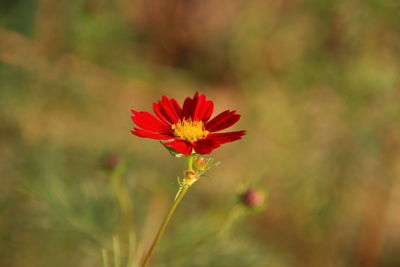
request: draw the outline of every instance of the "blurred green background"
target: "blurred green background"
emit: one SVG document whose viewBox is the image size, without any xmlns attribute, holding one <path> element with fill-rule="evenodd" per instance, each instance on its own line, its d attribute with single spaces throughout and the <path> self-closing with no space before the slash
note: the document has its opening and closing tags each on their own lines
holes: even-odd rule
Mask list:
<svg viewBox="0 0 400 267">
<path fill-rule="evenodd" d="M 130 108 L 151 111 L 151 104 L 164 95 L 182 101 L 197 90 L 216 102 L 216 112 L 236 108 L 243 117 L 233 130 L 247 129 L 249 134 L 241 141 L 224 145 L 213 153 L 213 157 L 222 163 L 194 185 L 179 208 L 157 251 L 152 266 L 278 266 L 282 267 L 400 266 L 400 126 L 400 3 L 394 0 L 354 0 L 350 1 L 290 0 L 253 1 L 237 0 L 153 0 L 0 0 L 0 267 L 50 266 L 102 266 L 102 252 L 108 256 L 113 267 L 113 253 L 119 249 L 122 267 L 139 260 L 148 247 L 177 189 L 176 177 L 182 173 L 184 162 L 171 156 L 157 141 L 131 136 Z M 245 214 L 236 220 L 237 195 L 250 186 L 269 191 L 268 206 L 263 212 Z M 104 168 L 104 164 L 115 159 L 123 160 L 114 174 Z"/>
</svg>

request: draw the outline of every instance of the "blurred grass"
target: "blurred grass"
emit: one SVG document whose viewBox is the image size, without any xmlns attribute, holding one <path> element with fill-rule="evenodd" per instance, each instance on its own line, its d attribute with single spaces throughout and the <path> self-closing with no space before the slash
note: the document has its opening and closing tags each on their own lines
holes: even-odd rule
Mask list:
<svg viewBox="0 0 400 267">
<path fill-rule="evenodd" d="M 213 156 L 223 163 L 194 186 L 180 207 L 156 254 L 153 266 L 400 266 L 400 218 L 397 205 L 400 196 L 399 169 L 400 144 L 399 113 L 400 29 L 399 25 L 400 5 L 394 0 L 342 1 L 327 2 L 312 0 L 241 1 L 181 1 L 81 0 L 77 1 L 29 0 L 2 0 L 0 7 L 0 266 L 102 266 L 102 248 L 113 259 L 113 238 L 119 241 L 122 263 L 126 263 L 129 252 L 137 261 L 147 248 L 177 187 L 176 180 L 184 164 L 171 156 L 157 142 L 136 138 L 130 134 L 131 123 L 129 109 L 150 110 L 151 104 L 164 94 L 181 101 L 198 90 L 216 102 L 216 112 L 236 108 L 243 116 L 235 129 L 247 129 L 249 133 L 242 141 L 223 146 Z M 267 211 L 245 216 L 224 236 L 202 239 L 220 231 L 222 223 L 236 203 L 236 196 L 247 184 L 268 188 L 270 195 Z M 120 176 L 120 186 L 112 185 L 112 177 L 101 165 L 107 154 L 123 157 L 126 168 Z M 133 223 L 128 223 L 118 207 L 118 188 L 123 188 L 124 201 L 131 201 Z M 137 241 L 135 253 L 128 251 L 129 233 L 134 224 Z"/>
</svg>

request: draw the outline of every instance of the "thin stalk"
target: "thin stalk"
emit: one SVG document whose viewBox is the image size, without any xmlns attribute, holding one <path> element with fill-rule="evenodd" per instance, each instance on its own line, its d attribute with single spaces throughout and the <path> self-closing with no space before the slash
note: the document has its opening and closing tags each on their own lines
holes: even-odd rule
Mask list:
<svg viewBox="0 0 400 267">
<path fill-rule="evenodd" d="M 243 207 L 242 206 L 237 204 L 237 205 L 234 206 L 230 212 L 226 220 L 225 220 L 218 233 L 221 237 L 226 237 L 229 233 L 231 229 L 241 216 L 243 215 L 244 211 Z"/>
<path fill-rule="evenodd" d="M 128 252 L 129 250 L 128 256 L 128 260 L 127 267 L 133 267 L 137 265 L 135 259 L 135 254 L 137 250 L 136 237 L 136 236 L 134 232 L 130 232 L 129 235 Z"/>
<path fill-rule="evenodd" d="M 102 251 L 103 267 L 109 267 L 109 263 L 108 265 L 109 262 L 108 253 L 106 249 L 104 248 L 103 247 Z"/>
<path fill-rule="evenodd" d="M 193 155 L 189 155 L 187 158 L 187 171 L 192 171 L 193 169 L 193 163 L 194 157 Z"/>
<path fill-rule="evenodd" d="M 117 236 L 113 236 L 113 243 L 114 261 L 114 265 L 115 267 L 119 267 L 121 266 L 120 257 L 121 259 L 120 249 L 119 238 Z"/>
<path fill-rule="evenodd" d="M 142 266 L 147 267 L 150 262 L 154 252 L 158 244 L 164 233 L 166 228 L 174 213 L 177 207 L 190 187 L 190 185 L 185 184 L 180 186 L 180 187 L 173 203 L 163 221 L 153 242 L 149 250 L 146 255 Z M 192 171 L 193 169 L 193 164 L 194 156 L 190 154 L 187 158 L 187 171 Z"/>
<path fill-rule="evenodd" d="M 180 193 L 169 210 L 161 225 L 157 234 L 145 258 L 142 267 L 147 267 L 150 262 L 155 249 L 157 246 L 160 240 L 163 235 L 166 228 L 176 209 L 178 205 L 181 201 L 188 190 L 190 186 L 184 185 L 181 190 Z"/>
</svg>

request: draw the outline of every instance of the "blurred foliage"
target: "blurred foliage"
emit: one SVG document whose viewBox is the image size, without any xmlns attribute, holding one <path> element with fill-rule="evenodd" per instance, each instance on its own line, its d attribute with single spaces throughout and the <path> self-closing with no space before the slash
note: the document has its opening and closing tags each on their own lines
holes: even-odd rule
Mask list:
<svg viewBox="0 0 400 267">
<path fill-rule="evenodd" d="M 112 262 L 117 250 L 122 264 L 138 262 L 148 247 L 177 188 L 176 178 L 184 167 L 183 160 L 172 158 L 158 142 L 133 137 L 129 131 L 132 126 L 129 109 L 150 110 L 151 104 L 164 94 L 181 101 L 198 90 L 216 102 L 216 110 L 237 109 L 243 116 L 236 129 L 248 129 L 248 134 L 242 141 L 223 146 L 212 155 L 222 163 L 196 184 L 180 206 L 156 253 L 152 266 L 399 266 L 400 232 L 399 200 L 400 114 L 400 4 L 395 0 L 337 1 L 297 0 L 246 1 L 242 0 L 199 1 L 87 0 L 68 1 L 46 0 L 0 0 L 0 266 L 102 266 L 102 253 Z M 249 213 L 229 219 L 236 210 L 238 195 L 249 186 L 269 189 L 268 209 L 258 214 Z M 118 174 L 105 169 L 104 159 L 111 155 L 123 158 Z"/>
</svg>

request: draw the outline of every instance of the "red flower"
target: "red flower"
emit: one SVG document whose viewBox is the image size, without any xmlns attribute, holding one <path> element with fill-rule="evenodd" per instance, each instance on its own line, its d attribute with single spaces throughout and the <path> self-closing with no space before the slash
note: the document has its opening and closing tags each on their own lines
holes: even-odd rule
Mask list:
<svg viewBox="0 0 400 267">
<path fill-rule="evenodd" d="M 209 154 L 213 150 L 222 144 L 239 140 L 242 136 L 246 134 L 246 131 L 238 131 L 232 132 L 216 133 L 233 125 L 240 119 L 240 115 L 236 114 L 236 110 L 233 111 L 227 110 L 214 117 L 213 119 L 209 120 L 213 112 L 214 104 L 212 101 L 206 99 L 206 95 L 200 95 L 196 93 L 193 98 L 187 97 L 182 108 L 176 100 L 163 96 L 161 101 L 157 103 L 153 103 L 153 110 L 157 117 L 148 112 L 142 111 L 131 110 L 134 115 L 131 118 L 136 125 L 141 128 L 135 128 L 131 132 L 136 136 L 168 141 L 163 144 L 185 155 L 189 155 L 194 151 L 199 154 Z"/>
</svg>

